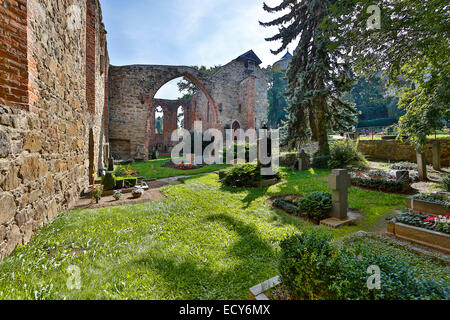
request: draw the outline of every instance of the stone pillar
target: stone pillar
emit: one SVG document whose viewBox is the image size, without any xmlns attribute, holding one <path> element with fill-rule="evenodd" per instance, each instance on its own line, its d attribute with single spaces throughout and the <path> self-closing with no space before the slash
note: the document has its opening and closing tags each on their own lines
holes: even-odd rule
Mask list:
<svg viewBox="0 0 450 320">
<path fill-rule="evenodd" d="M 441 152 L 441 146 L 439 141 L 435 141 L 432 146 L 432 157 L 433 167 L 436 171 L 440 171 L 441 169 L 441 160 L 440 156 Z"/>
<path fill-rule="evenodd" d="M 425 181 L 427 180 L 427 176 L 426 159 L 425 154 L 423 151 L 419 151 L 415 153 L 417 153 L 417 157 L 418 171 L 419 178 L 421 181 Z"/>
<path fill-rule="evenodd" d="M 309 170 L 310 165 L 309 162 L 309 157 L 305 152 L 304 150 L 301 150 L 298 155 L 298 170 L 301 171 Z"/>
<path fill-rule="evenodd" d="M 351 185 L 350 175 L 348 174 L 347 170 L 341 169 L 334 169 L 328 179 L 328 185 L 332 192 L 332 217 L 342 220 L 346 220 L 348 217 L 348 189 Z"/>
</svg>

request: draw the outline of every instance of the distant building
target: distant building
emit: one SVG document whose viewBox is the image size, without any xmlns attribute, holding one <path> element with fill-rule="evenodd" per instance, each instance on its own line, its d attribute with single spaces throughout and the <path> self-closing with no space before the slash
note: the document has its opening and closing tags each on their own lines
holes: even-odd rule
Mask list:
<svg viewBox="0 0 450 320">
<path fill-rule="evenodd" d="M 280 60 L 275 63 L 274 63 L 273 67 L 277 67 L 283 70 L 285 70 L 287 69 L 289 64 L 293 57 L 289 52 L 288 50 L 287 53 L 283 56 L 281 60 Z"/>
</svg>

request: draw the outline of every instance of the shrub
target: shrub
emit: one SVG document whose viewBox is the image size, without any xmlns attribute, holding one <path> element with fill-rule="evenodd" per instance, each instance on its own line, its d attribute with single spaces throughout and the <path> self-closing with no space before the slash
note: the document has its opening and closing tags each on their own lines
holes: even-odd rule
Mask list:
<svg viewBox="0 0 450 320">
<path fill-rule="evenodd" d="M 299 215 L 299 210 L 298 206 L 294 205 L 294 204 L 282 199 L 277 199 L 273 202 L 273 206 L 277 208 L 279 208 L 287 212 L 288 213 L 295 215 Z"/>
<path fill-rule="evenodd" d="M 304 198 L 297 199 L 297 204 L 299 211 L 311 218 L 317 221 L 323 220 L 329 216 L 330 211 L 332 207 L 332 195 L 328 193 L 322 192 L 314 192 L 312 193 L 306 194 Z"/>
<path fill-rule="evenodd" d="M 109 172 L 108 171 L 104 177 L 103 176 L 102 185 L 104 186 L 104 190 L 113 190 L 116 186 L 117 182 L 117 178 L 116 177 L 113 173 Z"/>
<path fill-rule="evenodd" d="M 288 152 L 290 153 L 285 153 L 280 156 L 279 161 L 279 165 L 285 167 L 293 167 L 298 159 L 298 154 L 295 152 Z"/>
<path fill-rule="evenodd" d="M 281 281 L 284 287 L 292 297 L 299 299 L 313 299 L 326 298 L 329 293 L 329 288 L 331 277 L 337 267 L 334 262 L 334 248 L 331 243 L 331 235 L 315 230 L 311 232 L 306 232 L 300 235 L 294 235 L 281 242 L 281 252 L 279 266 Z"/>
<path fill-rule="evenodd" d="M 444 176 L 442 183 L 443 181 L 444 189 L 449 192 L 450 192 L 450 174 L 447 174 L 445 178 Z"/>
<path fill-rule="evenodd" d="M 328 162 L 329 164 L 330 157 L 328 156 L 315 156 L 314 158 L 313 156 L 312 167 L 315 169 L 328 169 L 329 167 Z"/>
<path fill-rule="evenodd" d="M 262 180 L 261 171 L 261 167 L 257 164 L 253 164 L 247 163 L 233 166 L 229 168 L 219 171 L 219 179 L 224 185 L 234 187 L 252 187 L 256 186 L 258 182 Z"/>
<path fill-rule="evenodd" d="M 449 287 L 447 283 L 426 279 L 419 279 L 420 273 L 416 268 L 412 267 L 408 261 L 404 259 L 399 259 L 398 254 L 387 252 L 381 253 L 373 248 L 369 245 L 360 244 L 352 248 L 342 248 L 338 254 L 338 263 L 339 269 L 332 278 L 330 289 L 334 298 L 340 300 L 417 300 L 440 299 L 448 299 Z M 380 268 L 381 274 L 381 289 L 370 290 L 367 285 L 369 275 L 367 270 L 371 266 L 376 266 Z"/>
<path fill-rule="evenodd" d="M 375 242 L 365 239 L 353 240 L 349 243 L 343 242 L 338 248 L 332 244 L 330 234 L 314 230 L 309 232 L 292 236 L 281 242 L 281 250 L 279 268 L 283 287 L 293 298 L 302 299 L 368 300 L 413 300 L 448 299 L 450 288 L 448 282 L 432 280 L 427 277 L 424 272 L 411 265 L 408 255 L 399 255 L 398 251 L 386 246 L 381 251 Z M 379 266 L 381 274 L 381 289 L 370 290 L 367 285 L 370 274 L 368 272 L 369 266 Z"/>
<path fill-rule="evenodd" d="M 337 141 L 331 145 L 330 150 L 330 159 L 328 163 L 330 168 L 344 168 L 348 165 L 361 165 L 366 163 L 366 159 L 358 150 L 358 143 L 350 140 L 344 140 L 342 141 Z"/>
</svg>

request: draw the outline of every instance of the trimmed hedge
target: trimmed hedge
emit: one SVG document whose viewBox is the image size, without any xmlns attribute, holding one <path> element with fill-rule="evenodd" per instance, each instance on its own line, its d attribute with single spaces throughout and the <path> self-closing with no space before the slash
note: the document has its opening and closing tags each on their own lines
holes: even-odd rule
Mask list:
<svg viewBox="0 0 450 320">
<path fill-rule="evenodd" d="M 110 172 L 107 172 L 105 176 L 103 177 L 102 182 L 103 187 L 104 185 L 104 190 L 106 191 L 110 190 L 114 190 L 117 184 L 117 180 L 116 175 Z"/>
<path fill-rule="evenodd" d="M 373 127 L 381 127 L 390 126 L 397 123 L 399 121 L 395 118 L 380 118 L 380 119 L 361 121 L 360 121 L 357 126 L 358 128 Z"/>
<path fill-rule="evenodd" d="M 281 209 L 291 214 L 299 216 L 304 216 L 314 220 L 317 222 L 326 218 L 329 217 L 330 212 L 332 207 L 332 198 L 331 194 L 322 192 L 315 192 L 304 195 L 306 196 L 297 200 L 290 200 L 278 199 L 273 202 L 273 206 Z"/>
<path fill-rule="evenodd" d="M 401 192 L 405 191 L 405 183 L 401 180 L 393 180 L 377 179 L 357 177 L 351 177 L 351 181 L 354 186 L 364 187 L 380 191 L 393 192 Z"/>
<path fill-rule="evenodd" d="M 229 168 L 219 171 L 219 179 L 224 186 L 237 187 L 254 187 L 262 180 L 261 171 L 261 167 L 257 164 L 253 164 L 247 163 L 233 166 Z"/>
</svg>

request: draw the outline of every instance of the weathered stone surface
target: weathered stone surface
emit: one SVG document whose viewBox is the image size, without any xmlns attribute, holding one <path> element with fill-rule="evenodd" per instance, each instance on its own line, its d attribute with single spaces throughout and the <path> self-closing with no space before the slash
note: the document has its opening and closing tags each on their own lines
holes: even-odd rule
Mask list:
<svg viewBox="0 0 450 320">
<path fill-rule="evenodd" d="M 0 244 L 3 241 L 6 235 L 6 227 L 2 225 L 0 225 Z"/>
<path fill-rule="evenodd" d="M 361 152 L 366 155 L 372 157 L 379 159 L 383 159 L 397 161 L 403 161 L 416 162 L 416 152 L 414 147 L 408 144 L 397 141 L 377 140 L 360 140 L 358 145 Z M 441 165 L 446 166 L 450 166 L 450 140 L 440 140 L 440 153 Z M 432 165 L 432 141 L 430 141 L 423 149 L 427 163 Z"/>
<path fill-rule="evenodd" d="M 16 210 L 16 205 L 13 196 L 9 194 L 3 193 L 5 194 L 0 194 L 0 224 L 4 224 L 8 222 L 12 219 L 14 218 Z"/>
<path fill-rule="evenodd" d="M 20 175 L 25 182 L 32 180 L 33 180 L 39 177 L 39 160 L 37 156 L 32 156 L 34 157 L 29 157 L 25 158 L 19 172 Z"/>
<path fill-rule="evenodd" d="M 19 228 L 17 225 L 13 224 L 11 228 L 7 233 L 6 237 L 7 241 L 7 245 L 5 250 L 5 254 L 6 256 L 12 253 L 16 247 L 22 240 L 22 236 Z"/>
<path fill-rule="evenodd" d="M 28 151 L 32 153 L 37 152 L 41 150 L 42 146 L 41 138 L 38 136 L 34 134 L 29 134 L 25 139 L 24 145 L 23 146 L 23 150 Z"/>
<path fill-rule="evenodd" d="M 8 156 L 10 154 L 11 150 L 11 148 L 8 136 L 7 135 L 4 131 L 0 130 L 0 158 L 4 158 Z"/>
<path fill-rule="evenodd" d="M 17 170 L 15 166 L 11 166 L 10 168 L 3 172 L 2 173 L 3 177 L 4 175 L 4 179 L 0 181 L 0 186 L 4 191 L 8 191 L 16 189 L 21 184 L 20 180 L 17 175 L 18 174 Z"/>
</svg>

